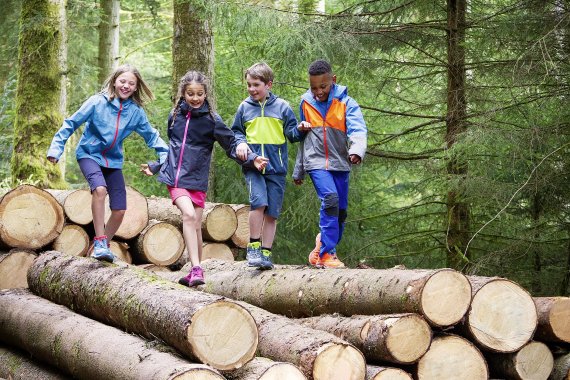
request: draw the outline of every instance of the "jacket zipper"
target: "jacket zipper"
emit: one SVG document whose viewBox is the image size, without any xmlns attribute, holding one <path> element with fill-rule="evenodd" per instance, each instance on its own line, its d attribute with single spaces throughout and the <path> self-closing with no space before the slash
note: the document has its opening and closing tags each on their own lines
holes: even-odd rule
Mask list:
<svg viewBox="0 0 570 380">
<path fill-rule="evenodd" d="M 110 167 L 107 159 L 105 155 L 108 151 L 112 149 L 115 144 L 118 134 L 118 132 L 120 124 L 120 118 L 123 107 L 123 104 L 121 100 L 119 111 L 117 116 L 115 132 L 114 136 L 113 141 L 109 147 L 109 148 L 103 150 L 102 153 L 102 157 L 104 158 L 106 167 Z"/>
<path fill-rule="evenodd" d="M 267 99 L 265 99 L 263 103 L 259 102 L 261 109 L 261 116 L 263 119 L 264 115 L 264 108 L 267 101 Z M 262 143 L 261 146 L 261 154 L 264 158 L 265 157 L 264 150 L 264 145 L 266 145 Z M 263 168 L 262 173 L 263 174 L 265 174 L 266 168 Z"/>
<path fill-rule="evenodd" d="M 174 187 L 177 188 L 178 186 L 179 174 L 181 169 L 183 154 L 184 154 L 186 138 L 187 138 L 187 134 L 190 118 L 191 120 L 191 113 L 189 110 L 186 117 L 186 121 L 184 133 L 180 155 L 178 161 L 178 165 L 176 174 L 175 179 Z"/>
</svg>

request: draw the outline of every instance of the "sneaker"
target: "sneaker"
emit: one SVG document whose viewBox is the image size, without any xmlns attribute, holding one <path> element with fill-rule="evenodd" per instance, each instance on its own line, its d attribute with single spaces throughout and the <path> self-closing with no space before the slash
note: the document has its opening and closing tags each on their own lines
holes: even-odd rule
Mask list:
<svg viewBox="0 0 570 380">
<path fill-rule="evenodd" d="M 178 282 L 183 285 L 190 287 L 192 287 L 200 285 L 205 284 L 203 272 L 203 269 L 199 266 L 193 266 L 190 272 L 186 277 L 180 278 Z"/>
<path fill-rule="evenodd" d="M 266 270 L 273 269 L 272 257 L 272 253 L 270 250 L 266 249 L 262 249 L 261 252 L 261 260 L 260 265 L 257 267 L 262 270 Z"/>
<path fill-rule="evenodd" d="M 261 264 L 262 260 L 261 255 L 262 257 L 261 250 L 261 243 L 259 242 L 250 242 L 252 243 L 248 243 L 246 250 L 246 258 L 248 262 L 248 265 L 252 267 L 259 267 Z"/>
<path fill-rule="evenodd" d="M 309 261 L 310 265 L 315 266 L 319 258 L 320 251 L 322 244 L 320 239 L 321 235 L 319 232 L 316 236 L 315 241 L 315 248 L 310 252 L 309 257 Z"/>
<path fill-rule="evenodd" d="M 104 261 L 112 263 L 114 261 L 115 257 L 108 247 L 108 245 L 106 237 L 102 237 L 100 238 L 94 239 L 93 246 L 93 250 L 91 256 L 93 258 L 100 261 Z"/>
<path fill-rule="evenodd" d="M 344 263 L 342 263 L 334 252 L 332 253 L 325 252 L 318 260 L 315 266 L 318 268 L 341 268 L 345 267 Z"/>
</svg>

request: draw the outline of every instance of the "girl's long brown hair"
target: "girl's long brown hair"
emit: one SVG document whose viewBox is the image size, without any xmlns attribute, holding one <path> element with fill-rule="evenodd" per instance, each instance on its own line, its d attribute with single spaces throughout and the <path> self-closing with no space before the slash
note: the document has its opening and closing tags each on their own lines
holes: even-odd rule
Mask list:
<svg viewBox="0 0 570 380">
<path fill-rule="evenodd" d="M 137 84 L 135 92 L 130 97 L 137 105 L 142 106 L 148 101 L 154 100 L 154 95 L 142 77 L 139 71 L 133 66 L 129 64 L 124 64 L 116 68 L 106 80 L 101 90 L 109 95 L 109 99 L 112 100 L 117 96 L 114 86 L 116 79 L 122 74 L 126 72 L 131 72 L 137 79 Z"/>
</svg>

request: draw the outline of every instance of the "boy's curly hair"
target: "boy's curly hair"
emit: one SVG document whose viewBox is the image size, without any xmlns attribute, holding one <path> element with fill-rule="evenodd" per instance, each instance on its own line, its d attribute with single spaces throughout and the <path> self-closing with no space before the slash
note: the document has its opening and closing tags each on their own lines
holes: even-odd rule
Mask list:
<svg viewBox="0 0 570 380">
<path fill-rule="evenodd" d="M 330 63 L 325 60 L 321 59 L 317 60 L 316 60 L 309 65 L 308 71 L 309 75 L 313 76 L 325 74 L 327 73 L 332 74 L 332 68 L 330 64 Z"/>
</svg>

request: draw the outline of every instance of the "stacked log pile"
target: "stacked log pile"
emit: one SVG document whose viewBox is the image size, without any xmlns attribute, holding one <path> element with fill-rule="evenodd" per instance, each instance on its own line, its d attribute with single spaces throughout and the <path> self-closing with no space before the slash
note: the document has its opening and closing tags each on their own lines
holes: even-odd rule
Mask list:
<svg viewBox="0 0 570 380">
<path fill-rule="evenodd" d="M 12 288 L 0 291 L 0 378 L 93 379 L 232 379 L 237 380 L 312 379 L 341 380 L 480 379 L 570 379 L 570 297 L 533 297 L 524 289 L 509 279 L 467 276 L 450 269 L 355 269 L 319 270 L 304 266 L 277 266 L 273 271 L 259 271 L 242 262 L 208 260 L 203 262 L 207 284 L 190 290 L 175 282 L 189 271 L 189 264 L 176 271 L 167 270 L 166 263 L 185 263 L 173 253 L 181 228 L 180 214 L 169 199 L 129 195 L 129 208 L 140 208 L 131 217 L 145 222 L 128 222 L 129 228 L 120 235 L 124 241 L 112 242 L 112 249 L 122 259 L 112 265 L 81 257 L 86 249 L 85 236 L 91 236 L 88 216 L 70 216 L 74 210 L 84 212 L 91 200 L 84 190 L 49 192 L 26 186 L 9 191 L 0 201 L 0 242 L 5 250 L 0 255 L 0 288 Z M 216 244 L 246 245 L 248 237 L 236 238 L 240 218 L 247 224 L 247 206 L 209 204 L 202 225 L 204 236 L 224 241 L 208 241 L 213 248 Z M 147 262 L 139 268 L 128 263 Z M 46 250 L 52 247 L 69 254 Z"/>
</svg>

